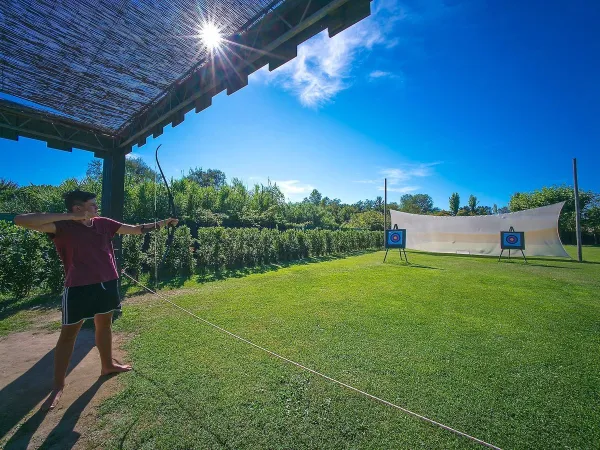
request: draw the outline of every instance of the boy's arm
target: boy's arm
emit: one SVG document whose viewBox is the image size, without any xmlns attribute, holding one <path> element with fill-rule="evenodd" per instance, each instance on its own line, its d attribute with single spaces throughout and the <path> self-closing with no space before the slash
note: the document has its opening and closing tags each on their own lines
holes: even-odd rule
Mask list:
<svg viewBox="0 0 600 450">
<path fill-rule="evenodd" d="M 56 233 L 56 227 L 54 222 L 66 220 L 84 220 L 87 218 L 86 213 L 31 213 L 29 214 L 23 214 L 19 215 L 14 218 L 14 223 L 19 226 L 30 229 L 47 233 Z"/>
<path fill-rule="evenodd" d="M 175 225 L 178 223 L 178 219 L 170 218 L 168 219 L 162 220 L 155 223 L 152 223 L 137 225 L 122 224 L 120 228 L 117 231 L 118 234 L 145 234 L 155 229 L 159 229 L 172 223 Z"/>
</svg>

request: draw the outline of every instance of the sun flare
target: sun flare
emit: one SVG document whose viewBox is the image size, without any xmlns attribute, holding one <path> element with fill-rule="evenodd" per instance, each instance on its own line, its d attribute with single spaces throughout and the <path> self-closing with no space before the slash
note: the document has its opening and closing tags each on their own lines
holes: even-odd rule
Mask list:
<svg viewBox="0 0 600 450">
<path fill-rule="evenodd" d="M 221 33 L 219 29 L 215 24 L 211 23 L 205 23 L 201 28 L 200 32 L 200 36 L 202 43 L 206 46 L 208 50 L 213 50 L 219 48 L 222 42 L 222 37 Z"/>
</svg>

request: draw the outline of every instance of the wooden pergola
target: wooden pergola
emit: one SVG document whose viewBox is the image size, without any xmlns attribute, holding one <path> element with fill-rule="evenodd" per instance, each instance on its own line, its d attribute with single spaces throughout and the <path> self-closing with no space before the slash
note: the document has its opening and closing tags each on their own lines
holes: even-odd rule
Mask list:
<svg viewBox="0 0 600 450">
<path fill-rule="evenodd" d="M 370 15 L 370 0 L 172 0 L 150 1 L 120 0 L 38 0 L 34 2 L 14 0 L 0 3 L 0 137 L 15 140 L 21 136 L 45 141 L 48 147 L 66 151 L 76 148 L 90 151 L 103 160 L 102 215 L 123 220 L 125 157 L 134 145 L 143 146 L 148 136 L 160 136 L 167 125 L 178 126 L 192 109 L 199 112 L 211 105 L 212 97 L 225 90 L 230 95 L 248 84 L 248 75 L 268 64 L 271 71 L 297 56 L 297 46 L 327 28 L 331 37 Z M 208 50 L 199 37 L 200 31 L 207 22 L 218 28 L 224 37 L 223 46 L 217 51 Z"/>
</svg>

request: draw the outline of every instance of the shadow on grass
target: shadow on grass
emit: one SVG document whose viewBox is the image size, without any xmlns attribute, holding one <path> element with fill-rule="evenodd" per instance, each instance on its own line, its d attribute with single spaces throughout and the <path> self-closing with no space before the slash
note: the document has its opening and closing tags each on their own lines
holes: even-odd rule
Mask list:
<svg viewBox="0 0 600 450">
<path fill-rule="evenodd" d="M 207 271 L 203 273 L 185 277 L 166 277 L 160 281 L 160 288 L 174 289 L 182 287 L 186 281 L 193 279 L 199 284 L 201 284 L 233 278 L 242 278 L 251 275 L 272 272 L 291 267 L 308 265 L 353 257 L 373 253 L 381 250 L 367 250 L 340 254 L 342 255 L 330 255 L 318 257 L 314 257 L 284 262 L 267 264 L 262 265 L 228 269 L 224 269 L 216 271 Z M 147 291 L 138 289 L 135 284 L 126 278 L 122 278 L 122 294 L 131 297 L 137 295 L 145 294 Z M 154 286 L 147 286 L 154 289 Z"/>
<path fill-rule="evenodd" d="M 339 255 L 331 255 L 307 258 L 285 262 L 266 264 L 258 266 L 243 267 L 243 268 L 228 269 L 196 275 L 196 281 L 201 283 L 230 278 L 241 278 L 249 275 L 266 273 L 276 271 L 290 267 L 301 266 L 349 258 L 371 253 L 375 251 L 358 251 Z"/>
<path fill-rule="evenodd" d="M 47 310 L 57 308 L 60 306 L 60 294 L 41 294 L 23 299 L 6 298 L 0 301 L 0 321 L 9 317 L 23 310 Z"/>
<path fill-rule="evenodd" d="M 491 260 L 499 258 L 493 255 L 475 255 L 469 254 L 447 253 L 440 253 L 420 251 L 407 251 L 407 253 L 415 255 L 427 255 L 439 257 L 469 258 Z M 527 261 L 552 262 L 558 262 L 568 264 L 591 264 L 595 265 L 600 263 L 596 261 L 583 261 L 580 263 L 575 259 L 571 258 L 567 258 L 537 257 L 527 256 Z M 563 266 L 554 266 L 560 268 L 567 268 Z M 511 259 L 518 259 L 518 257 L 516 256 Z M 522 261 L 522 256 L 519 257 Z"/>
<path fill-rule="evenodd" d="M 410 262 L 408 263 L 408 267 L 413 268 L 427 269 L 436 270 L 445 270 L 445 269 L 437 267 L 423 265 L 421 264 L 417 264 Z"/>
<path fill-rule="evenodd" d="M 213 437 L 220 447 L 230 449 L 231 447 L 227 443 L 225 439 L 218 434 L 202 424 L 200 417 L 188 408 L 184 402 L 178 400 L 174 394 L 168 391 L 158 382 L 149 375 L 134 367 L 132 373 L 140 377 L 152 385 L 163 396 L 166 401 L 176 404 L 182 414 L 184 413 L 188 418 L 207 433 Z M 121 441 L 123 443 L 131 429 L 131 425 L 124 435 Z"/>
<path fill-rule="evenodd" d="M 37 311 L 42 314 L 52 310 L 56 310 L 60 309 L 61 303 L 61 298 L 59 294 L 41 294 L 21 300 L 17 300 L 10 298 L 0 300 L 0 321 L 7 319 L 16 314 L 22 311 Z M 81 329 L 94 329 L 94 325 L 93 320 L 86 320 Z M 113 315 L 113 322 L 119 318 L 122 313 L 119 311 L 115 311 Z"/>
<path fill-rule="evenodd" d="M 435 267 L 416 263 L 410 262 L 412 261 L 408 261 L 400 260 L 402 261 L 392 260 L 393 261 L 388 260 L 384 262 L 381 263 L 383 264 L 396 266 L 401 267 L 421 269 L 440 270 L 446 270 L 443 268 Z"/>
<path fill-rule="evenodd" d="M 562 259 L 546 257 L 527 257 L 528 261 L 549 262 L 558 262 L 570 264 L 588 264 L 595 265 L 600 264 L 600 262 L 594 261 L 582 261 L 581 263 L 575 259 Z M 567 267 L 561 266 L 555 266 L 561 268 L 565 268 Z"/>
<path fill-rule="evenodd" d="M 556 268 L 560 269 L 575 270 L 580 270 L 582 267 L 568 266 L 561 266 L 549 264 L 537 264 L 531 263 L 529 258 L 527 263 L 522 260 L 512 260 L 500 261 L 500 263 L 505 264 L 518 264 L 523 266 L 532 267 Z M 540 261 L 539 259 L 535 261 Z M 543 261 L 545 260 L 540 260 Z"/>
</svg>

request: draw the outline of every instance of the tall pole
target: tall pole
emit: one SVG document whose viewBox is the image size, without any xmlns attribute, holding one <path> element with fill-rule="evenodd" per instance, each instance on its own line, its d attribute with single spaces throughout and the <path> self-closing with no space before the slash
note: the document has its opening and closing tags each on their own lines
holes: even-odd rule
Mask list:
<svg viewBox="0 0 600 450">
<path fill-rule="evenodd" d="M 385 240 L 385 231 L 387 228 L 387 179 L 388 178 L 384 179 L 384 242 Z"/>
<path fill-rule="evenodd" d="M 574 187 L 575 202 L 576 218 L 576 231 L 577 241 L 578 261 L 582 263 L 582 244 L 580 216 L 581 214 L 580 210 L 579 197 L 578 183 L 577 172 L 577 163 L 576 158 L 573 158 L 573 165 Z"/>
</svg>

